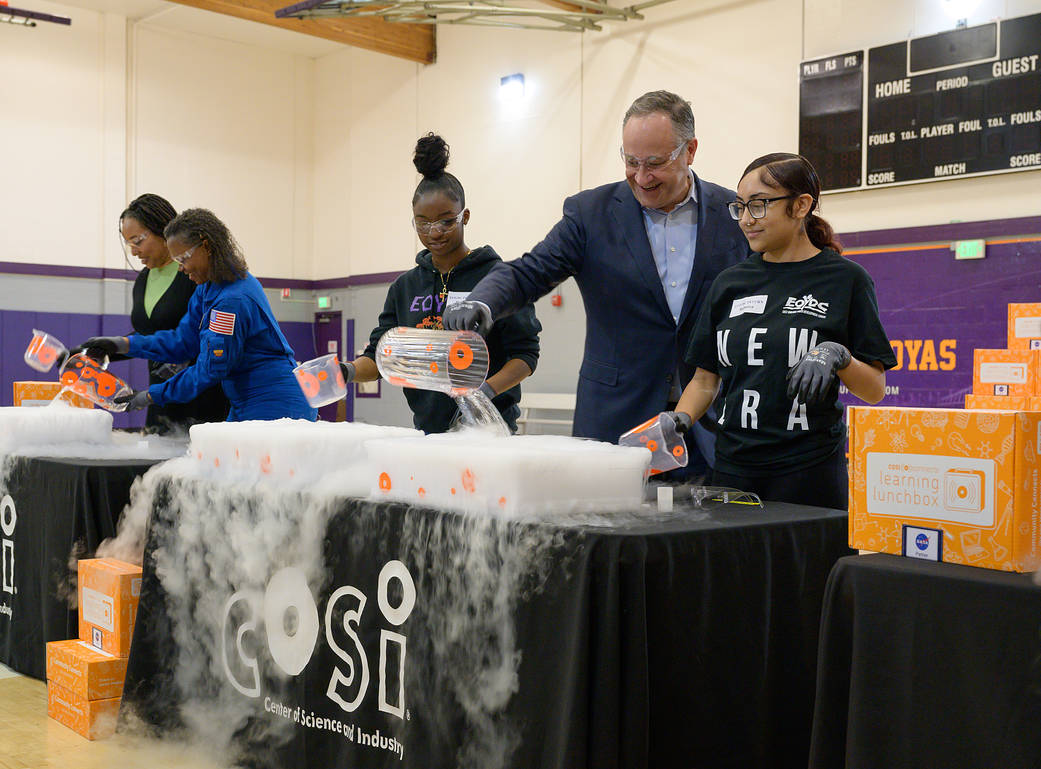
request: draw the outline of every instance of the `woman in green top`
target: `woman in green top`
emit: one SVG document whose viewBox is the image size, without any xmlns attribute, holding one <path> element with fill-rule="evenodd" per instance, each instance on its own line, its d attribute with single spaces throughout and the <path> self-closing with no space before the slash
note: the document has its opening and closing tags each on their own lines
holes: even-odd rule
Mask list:
<svg viewBox="0 0 1041 769">
<path fill-rule="evenodd" d="M 134 199 L 120 216 L 119 227 L 125 252 L 139 259 L 143 267 L 134 283 L 131 321 L 135 334 L 150 335 L 157 331 L 175 328 L 183 317 L 196 286 L 172 259 L 163 236 L 164 227 L 176 217 L 176 211 L 168 201 L 158 195 L 146 193 Z M 193 401 L 160 407 L 154 404 L 148 407 L 145 429 L 152 432 L 165 432 L 186 428 L 197 422 L 225 421 L 230 406 L 220 388 L 216 387 L 206 391 Z M 166 364 L 149 361 L 149 385 L 161 383 L 192 362 L 187 360 L 181 364 Z"/>
</svg>

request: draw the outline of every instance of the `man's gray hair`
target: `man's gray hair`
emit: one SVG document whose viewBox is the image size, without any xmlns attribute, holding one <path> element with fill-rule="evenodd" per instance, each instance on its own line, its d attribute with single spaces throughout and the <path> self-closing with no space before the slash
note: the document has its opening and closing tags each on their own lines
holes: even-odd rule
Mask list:
<svg viewBox="0 0 1041 769">
<path fill-rule="evenodd" d="M 660 112 L 668 115 L 672 123 L 675 134 L 678 140 L 688 142 L 695 138 L 695 121 L 690 103 L 674 93 L 662 90 L 646 93 L 635 100 L 625 113 L 623 120 L 623 128 L 631 117 L 638 116 L 644 116 Z"/>
</svg>

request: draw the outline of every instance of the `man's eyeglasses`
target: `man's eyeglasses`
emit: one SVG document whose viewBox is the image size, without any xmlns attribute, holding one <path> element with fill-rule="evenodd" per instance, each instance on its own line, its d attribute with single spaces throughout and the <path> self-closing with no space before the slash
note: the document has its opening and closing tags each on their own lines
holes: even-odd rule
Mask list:
<svg viewBox="0 0 1041 769">
<path fill-rule="evenodd" d="M 777 201 L 798 197 L 795 195 L 788 195 L 771 198 L 755 198 L 745 203 L 739 201 L 735 201 L 728 204 L 728 209 L 733 220 L 740 220 L 746 208 L 753 219 L 759 219 L 766 216 L 768 204 Z"/>
<path fill-rule="evenodd" d="M 418 233 L 424 235 L 430 234 L 434 228 L 438 228 L 442 232 L 446 232 L 452 229 L 457 223 L 461 222 L 466 209 L 458 213 L 455 217 L 446 219 L 431 221 L 412 219 L 413 226 Z"/>
<path fill-rule="evenodd" d="M 638 170 L 642 166 L 649 171 L 653 171 L 662 168 L 676 160 L 684 149 L 688 146 L 688 142 L 684 141 L 669 155 L 665 158 L 654 156 L 641 159 L 625 153 L 623 146 L 619 148 L 620 154 L 628 170 Z"/>
<path fill-rule="evenodd" d="M 171 255 L 171 257 L 177 264 L 182 265 L 186 263 L 192 256 L 194 251 L 197 249 L 200 244 L 196 244 L 179 255 Z"/>
</svg>

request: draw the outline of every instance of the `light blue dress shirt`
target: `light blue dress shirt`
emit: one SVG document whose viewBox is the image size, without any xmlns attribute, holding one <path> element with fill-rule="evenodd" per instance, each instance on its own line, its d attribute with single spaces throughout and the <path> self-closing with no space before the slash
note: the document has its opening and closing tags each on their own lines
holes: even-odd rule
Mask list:
<svg viewBox="0 0 1041 769">
<path fill-rule="evenodd" d="M 650 247 L 674 321 L 678 322 L 694 265 L 698 223 L 698 205 L 693 173 L 689 168 L 690 190 L 688 197 L 680 204 L 667 213 L 657 209 L 641 208 Z"/>
</svg>

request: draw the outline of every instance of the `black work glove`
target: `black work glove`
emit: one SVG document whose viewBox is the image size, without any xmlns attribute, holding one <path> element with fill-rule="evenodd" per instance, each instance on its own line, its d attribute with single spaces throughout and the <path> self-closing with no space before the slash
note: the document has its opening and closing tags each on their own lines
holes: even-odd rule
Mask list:
<svg viewBox="0 0 1041 769">
<path fill-rule="evenodd" d="M 96 360 L 100 360 L 104 357 L 127 353 L 129 349 L 129 340 L 122 336 L 101 336 L 90 338 L 70 351 L 70 355 L 85 351 L 88 356 Z"/>
<path fill-rule="evenodd" d="M 352 362 L 344 361 L 339 364 L 345 383 L 346 384 L 352 382 L 356 375 L 356 367 Z"/>
<path fill-rule="evenodd" d="M 675 422 L 675 426 L 678 433 L 682 434 L 689 430 L 692 426 L 692 421 L 690 416 L 686 412 L 671 411 L 667 411 L 662 413 L 673 418 Z"/>
<path fill-rule="evenodd" d="M 837 377 L 837 371 L 843 369 L 849 365 L 852 359 L 849 350 L 837 342 L 823 342 L 810 350 L 798 363 L 789 370 L 787 377 L 787 396 L 808 404 L 814 404 L 822 401 Z"/>
<path fill-rule="evenodd" d="M 474 300 L 463 300 L 452 305 L 445 310 L 442 316 L 442 325 L 447 330 L 470 330 L 475 331 L 482 336 L 487 336 L 493 324 L 493 320 L 490 308 L 482 302 Z"/>
<path fill-rule="evenodd" d="M 113 398 L 113 403 L 118 404 L 126 404 L 126 411 L 132 411 L 142 409 L 147 407 L 153 403 L 152 399 L 148 390 L 141 390 Z"/>
</svg>

